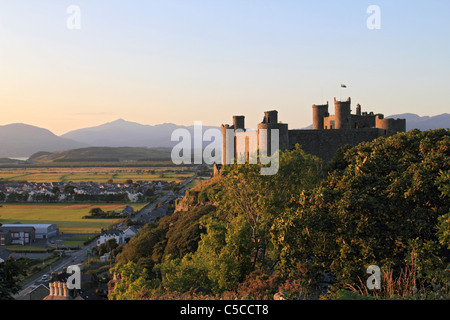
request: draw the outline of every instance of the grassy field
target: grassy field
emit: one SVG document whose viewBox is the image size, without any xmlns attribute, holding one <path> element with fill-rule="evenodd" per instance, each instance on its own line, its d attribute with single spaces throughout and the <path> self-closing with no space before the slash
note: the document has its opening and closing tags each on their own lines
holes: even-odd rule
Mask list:
<svg viewBox="0 0 450 320">
<path fill-rule="evenodd" d="M 71 182 L 75 183 L 86 182 L 90 182 L 105 183 L 111 180 L 116 183 L 123 183 L 128 180 L 137 181 L 160 181 L 173 182 L 171 181 L 180 182 L 186 180 L 194 174 L 190 168 L 186 167 L 177 167 L 175 168 L 162 166 L 153 168 L 143 167 L 121 168 L 123 167 L 101 167 L 91 168 L 87 167 L 77 168 L 60 168 L 56 167 L 52 168 L 22 168 L 18 169 L 14 168 L 0 169 L 0 182 L 8 183 L 9 182 L 37 182 L 41 183 L 50 182 L 61 182 L 66 183 Z"/>
<path fill-rule="evenodd" d="M 196 186 L 205 181 L 204 179 L 200 178 L 194 178 L 191 182 L 186 185 L 186 188 L 189 189 L 190 189 Z"/>
<path fill-rule="evenodd" d="M 95 233 L 99 232 L 101 228 L 106 228 L 112 224 L 120 220 L 108 219 L 83 219 L 82 217 L 89 214 L 89 209 L 96 207 L 100 207 L 103 211 L 114 210 L 121 211 L 127 204 L 108 204 L 96 203 L 94 204 L 3 204 L 0 208 L 0 223 L 3 224 L 18 222 L 25 223 L 43 223 L 56 224 L 60 231 L 66 233 Z M 137 211 L 146 204 L 130 204 Z"/>
</svg>

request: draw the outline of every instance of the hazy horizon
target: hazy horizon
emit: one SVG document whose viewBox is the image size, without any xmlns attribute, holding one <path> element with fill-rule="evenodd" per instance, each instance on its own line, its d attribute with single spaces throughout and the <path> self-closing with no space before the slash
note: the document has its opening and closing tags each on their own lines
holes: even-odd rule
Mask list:
<svg viewBox="0 0 450 320">
<path fill-rule="evenodd" d="M 294 128 L 304 128 L 312 123 L 311 105 L 329 102 L 333 114 L 333 99 L 352 98 L 353 111 L 358 102 L 363 110 L 388 115 L 407 113 L 432 116 L 447 113 L 450 108 L 447 87 L 450 82 L 450 45 L 447 40 L 450 33 L 450 2 L 440 1 L 325 1 L 308 2 L 283 0 L 237 1 L 176 0 L 160 1 L 61 1 L 1 0 L 0 5 L 0 103 L 2 110 L 0 125 L 23 123 L 47 129 L 58 136 L 77 129 L 96 126 L 120 119 L 146 125 L 169 123 L 188 126 L 199 120 L 209 127 L 231 122 L 234 114 L 246 115 L 246 127 L 253 128 L 262 120 L 264 110 L 279 110 L 279 120 Z M 366 24 L 371 15 L 366 11 L 371 4 L 380 7 L 380 29 L 370 30 Z M 68 29 L 68 22 L 74 22 L 71 4 L 79 9 L 79 29 Z"/>
<path fill-rule="evenodd" d="M 173 124 L 173 125 L 190 127 L 194 125 L 194 123 L 190 124 L 180 124 L 172 122 L 167 122 L 151 124 L 142 123 L 135 121 L 131 121 L 121 118 L 119 118 L 114 120 L 102 123 L 95 124 L 91 126 L 71 129 L 65 132 L 58 134 L 47 128 L 43 127 L 36 126 L 32 124 L 20 122 L 16 122 L 5 124 L 0 124 L 0 126 L 10 125 L 15 124 L 21 124 L 34 126 L 39 128 L 48 130 L 54 134 L 58 136 L 63 136 L 68 133 L 79 130 L 84 129 L 94 128 L 103 125 L 116 122 L 122 120 L 131 123 L 135 123 L 141 125 L 157 126 L 158 125 Z M 246 124 L 247 129 L 256 130 L 257 123 L 253 124 Z M 435 115 L 417 115 L 420 117 L 430 117 L 437 116 L 445 114 L 450 114 L 448 113 L 443 113 Z M 212 127 L 219 126 L 221 125 L 216 125 L 204 123 L 201 124 L 205 127 Z M 292 129 L 305 129 L 308 127 L 312 126 L 312 120 L 311 123 L 301 128 L 289 128 Z M 384 116 L 388 117 L 393 116 L 397 116 L 398 114 L 389 114 Z M 233 121 L 228 121 L 229 125 Z"/>
</svg>

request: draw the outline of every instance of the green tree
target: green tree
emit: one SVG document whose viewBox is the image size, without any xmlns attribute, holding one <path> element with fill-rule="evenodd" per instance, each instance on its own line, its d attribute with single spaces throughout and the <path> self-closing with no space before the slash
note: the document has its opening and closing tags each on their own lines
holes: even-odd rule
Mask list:
<svg viewBox="0 0 450 320">
<path fill-rule="evenodd" d="M 373 264 L 397 270 L 404 266 L 411 240 L 418 239 L 431 250 L 438 239 L 436 231 L 439 218 L 449 212 L 449 202 L 442 198 L 436 183 L 441 170 L 450 170 L 450 135 L 448 130 L 432 130 L 424 132 L 413 130 L 409 132 L 360 144 L 345 151 L 343 159 L 348 165 L 330 172 L 327 178 L 310 193 L 306 193 L 299 198 L 299 208 L 289 214 L 280 238 L 289 253 L 289 258 L 308 262 L 308 267 L 314 270 L 313 274 L 319 276 L 321 270 L 335 277 L 336 286 L 359 284 L 358 277 L 364 277 L 367 266 Z"/>
<path fill-rule="evenodd" d="M 149 278 L 147 270 L 145 268 L 143 269 L 137 264 L 131 261 L 125 264 L 118 264 L 110 270 L 110 274 L 115 274 L 119 281 L 115 282 L 114 290 L 108 296 L 108 300 L 137 300 L 141 298 L 145 291 L 153 287 L 153 286 Z"/>
<path fill-rule="evenodd" d="M 71 195 L 75 193 L 75 186 L 68 184 L 66 184 L 63 189 L 63 191 L 65 194 L 69 194 Z"/>
<path fill-rule="evenodd" d="M 450 212 L 438 217 L 438 232 L 439 240 L 442 246 L 450 250 Z M 450 197 L 450 171 L 445 172 L 441 170 L 440 175 L 436 182 L 436 184 L 442 193 L 441 195 L 442 199 L 447 201 Z"/>
<path fill-rule="evenodd" d="M 0 263 L 0 300 L 13 300 L 12 295 L 17 294 L 21 288 L 19 279 L 26 274 L 22 264 L 11 259 L 7 259 L 2 263 Z"/>
<path fill-rule="evenodd" d="M 104 214 L 104 212 L 101 208 L 97 207 L 96 207 L 89 209 L 89 214 L 93 216 L 100 216 Z"/>
<path fill-rule="evenodd" d="M 225 167 L 223 171 L 224 178 L 219 185 L 221 189 L 220 196 L 216 199 L 218 203 L 218 212 L 230 222 L 237 215 L 243 216 L 251 231 L 251 243 L 253 247 L 252 271 L 266 264 L 267 253 L 268 249 L 282 250 L 277 241 L 278 236 L 278 221 L 285 219 L 284 215 L 291 207 L 296 206 L 295 201 L 301 193 L 314 187 L 321 180 L 321 161 L 316 157 L 306 154 L 298 144 L 294 150 L 279 153 L 279 169 L 276 174 L 267 176 L 261 175 L 261 167 L 249 164 Z M 272 262 L 276 262 L 279 258 L 273 251 Z"/>
<path fill-rule="evenodd" d="M 204 190 L 199 193 L 208 194 L 208 198 L 217 202 L 217 210 L 201 218 L 201 223 L 206 232 L 202 234 L 197 251 L 191 254 L 164 262 L 155 268 L 160 272 L 162 281 L 169 290 L 184 290 L 196 288 L 201 284 L 202 289 L 207 288 L 216 294 L 231 290 L 235 290 L 241 282 L 245 280 L 248 275 L 257 268 L 272 268 L 279 260 L 279 254 L 280 246 L 273 241 L 277 239 L 278 234 L 277 225 L 273 222 L 283 219 L 284 213 L 288 208 L 296 205 L 293 201 L 304 189 L 310 189 L 320 181 L 321 164 L 318 158 L 305 154 L 298 145 L 295 150 L 285 152 L 280 155 L 280 164 L 278 174 L 271 176 L 261 176 L 261 166 L 255 165 L 237 165 L 226 167 L 218 184 L 210 187 L 217 191 Z M 191 278 L 184 274 L 188 271 L 196 276 Z"/>
</svg>

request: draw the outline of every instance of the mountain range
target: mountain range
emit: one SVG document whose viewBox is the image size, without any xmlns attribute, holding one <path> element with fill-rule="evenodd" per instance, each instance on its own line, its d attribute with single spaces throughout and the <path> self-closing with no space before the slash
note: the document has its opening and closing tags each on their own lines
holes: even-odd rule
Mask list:
<svg viewBox="0 0 450 320">
<path fill-rule="evenodd" d="M 89 146 L 88 144 L 57 136 L 50 131 L 49 130 L 21 123 L 0 126 L 0 157 L 27 157 L 37 152 L 43 151 L 54 152 L 62 150 L 80 148 Z"/>
<path fill-rule="evenodd" d="M 93 146 L 114 147 L 146 147 L 150 148 L 161 147 L 167 148 L 172 147 L 178 143 L 177 141 L 171 141 L 172 132 L 177 129 L 187 129 L 193 137 L 194 126 L 182 126 L 171 123 L 167 123 L 155 125 L 145 125 L 134 122 L 126 121 L 122 119 L 118 120 L 93 127 L 85 128 L 71 131 L 62 135 L 61 138 L 73 140 Z M 217 127 L 203 126 L 203 131 Z"/>
<path fill-rule="evenodd" d="M 20 123 L 0 126 L 0 158 L 26 158 L 38 152 L 54 152 L 75 149 L 90 147 L 132 147 L 155 148 L 171 148 L 180 142 L 178 141 L 171 141 L 172 132 L 177 129 L 187 129 L 191 135 L 191 145 L 194 146 L 194 126 L 183 126 L 170 123 L 155 125 L 144 125 L 134 122 L 126 121 L 122 119 L 118 120 L 93 127 L 79 129 L 71 131 L 60 136 L 54 134 L 48 130 L 34 126 Z M 216 127 L 208 126 L 203 126 L 203 131 L 213 128 L 220 129 Z M 208 140 L 204 145 L 211 144 Z"/>
<path fill-rule="evenodd" d="M 446 113 L 440 115 L 432 116 L 420 116 L 416 114 L 410 113 L 405 113 L 403 114 L 392 115 L 386 118 L 399 118 L 406 119 L 406 130 L 408 131 L 412 129 L 418 129 L 422 131 L 433 129 L 443 128 L 447 129 L 450 128 L 450 114 Z"/>
<path fill-rule="evenodd" d="M 172 123 L 167 123 L 156 125 L 146 125 L 119 119 L 118 120 L 93 127 L 79 129 L 71 131 L 59 136 L 46 129 L 19 123 L 0 126 L 0 158 L 8 158 L 28 157 L 37 152 L 43 151 L 52 152 L 89 147 L 120 147 L 171 148 L 179 142 L 171 140 L 172 132 L 176 129 L 187 129 L 193 138 L 194 127 L 177 125 Z M 446 113 L 435 116 L 420 116 L 416 114 L 407 113 L 389 116 L 388 118 L 405 118 L 407 125 L 407 131 L 416 128 L 423 131 L 425 130 L 450 127 L 450 114 Z M 219 129 L 218 127 L 208 126 L 203 126 L 203 132 L 209 128 Z M 204 142 L 205 146 L 211 142 Z"/>
</svg>

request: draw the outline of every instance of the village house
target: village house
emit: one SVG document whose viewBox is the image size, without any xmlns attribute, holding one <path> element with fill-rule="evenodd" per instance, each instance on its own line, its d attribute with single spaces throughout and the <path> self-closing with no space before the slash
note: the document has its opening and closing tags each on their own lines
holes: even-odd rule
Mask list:
<svg viewBox="0 0 450 320">
<path fill-rule="evenodd" d="M 0 197 L 0 201 L 9 202 L 25 201 L 32 202 L 63 201 L 67 199 L 69 195 L 64 192 L 65 187 L 69 185 L 73 187 L 73 192 L 78 195 L 112 195 L 122 193 L 126 193 L 129 201 L 136 202 L 143 200 L 143 193 L 136 190 L 135 184 L 100 183 L 89 182 L 73 183 L 62 183 L 56 182 L 48 183 L 26 182 L 16 183 L 18 182 L 11 182 L 0 185 Z M 155 182 L 143 181 L 138 181 L 141 190 L 146 190 L 149 188 L 162 188 L 163 184 L 159 181 Z"/>
<path fill-rule="evenodd" d="M 124 231 L 123 232 L 123 237 L 126 244 L 138 231 L 138 228 L 135 226 L 130 226 Z"/>
<path fill-rule="evenodd" d="M 97 246 L 99 246 L 104 243 L 111 239 L 116 239 L 117 244 L 124 244 L 128 242 L 138 231 L 138 228 L 134 226 L 130 226 L 125 230 L 114 229 L 106 230 L 102 230 L 100 236 L 97 241 Z"/>
<path fill-rule="evenodd" d="M 115 229 L 105 230 L 102 229 L 100 236 L 97 240 L 97 246 L 99 246 L 104 243 L 111 239 L 115 239 L 117 243 L 118 244 L 122 244 L 126 243 L 124 241 L 123 232 L 119 230 Z"/>
</svg>

